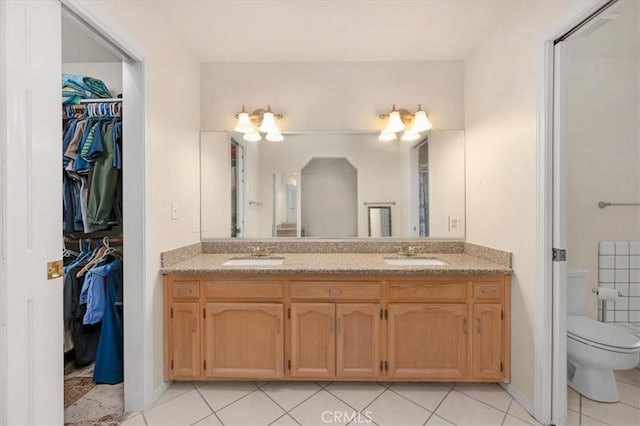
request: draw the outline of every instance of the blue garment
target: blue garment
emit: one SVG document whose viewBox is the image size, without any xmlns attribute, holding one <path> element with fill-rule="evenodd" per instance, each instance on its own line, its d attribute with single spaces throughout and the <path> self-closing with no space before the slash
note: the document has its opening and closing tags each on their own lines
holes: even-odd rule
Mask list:
<svg viewBox="0 0 640 426">
<path fill-rule="evenodd" d="M 87 304 L 87 309 L 83 319 L 83 324 L 87 325 L 91 324 L 95 324 L 102 321 L 105 308 L 105 303 L 107 282 L 107 278 L 112 267 L 113 262 L 102 266 L 94 266 L 87 272 L 81 292 L 80 297 L 80 304 Z"/>
<path fill-rule="evenodd" d="M 102 323 L 102 327 L 95 360 L 95 365 L 93 379 L 95 383 L 101 383 L 116 384 L 124 381 L 123 330 L 122 293 L 122 262 L 117 259 L 106 266 L 110 266 L 107 278 L 105 311 Z"/>
<path fill-rule="evenodd" d="M 101 80 L 86 76 L 68 74 L 62 73 L 62 94 L 63 104 L 75 104 L 79 103 L 80 99 L 97 98 L 110 98 L 111 95 L 106 85 Z"/>
<path fill-rule="evenodd" d="M 75 163 L 74 164 L 76 172 L 84 174 L 88 173 L 91 167 L 91 163 L 103 153 L 103 145 L 101 127 L 102 121 L 90 121 L 86 129 L 76 155 Z"/>
</svg>

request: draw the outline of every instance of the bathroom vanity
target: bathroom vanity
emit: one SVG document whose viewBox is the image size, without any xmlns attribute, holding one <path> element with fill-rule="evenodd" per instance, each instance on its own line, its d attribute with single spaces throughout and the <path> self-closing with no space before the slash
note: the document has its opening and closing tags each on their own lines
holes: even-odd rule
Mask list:
<svg viewBox="0 0 640 426">
<path fill-rule="evenodd" d="M 510 269 L 463 253 L 430 255 L 446 264 L 433 266 L 399 265 L 386 259 L 403 259 L 389 254 L 371 253 L 280 253 L 281 265 L 235 265 L 232 260 L 244 257 L 228 253 L 198 255 L 164 269 L 164 371 L 166 380 L 331 380 L 508 382 L 510 377 Z"/>
</svg>

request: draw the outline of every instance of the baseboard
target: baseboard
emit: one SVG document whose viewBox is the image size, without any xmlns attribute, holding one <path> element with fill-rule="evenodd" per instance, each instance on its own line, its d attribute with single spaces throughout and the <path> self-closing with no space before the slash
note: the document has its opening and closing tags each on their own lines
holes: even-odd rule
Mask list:
<svg viewBox="0 0 640 426">
<path fill-rule="evenodd" d="M 533 403 L 512 384 L 510 383 L 499 383 L 504 388 L 506 392 L 514 398 L 531 416 L 535 417 L 533 414 Z"/>
<path fill-rule="evenodd" d="M 154 390 L 153 396 L 153 400 L 151 404 L 152 405 L 162 396 L 171 385 L 174 382 L 170 381 L 165 381 L 159 386 Z"/>
</svg>

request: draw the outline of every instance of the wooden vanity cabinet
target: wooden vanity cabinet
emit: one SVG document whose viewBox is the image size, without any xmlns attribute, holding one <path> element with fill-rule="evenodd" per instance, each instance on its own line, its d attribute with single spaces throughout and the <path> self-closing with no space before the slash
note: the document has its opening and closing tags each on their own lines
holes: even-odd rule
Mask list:
<svg viewBox="0 0 640 426">
<path fill-rule="evenodd" d="M 508 382 L 510 367 L 509 275 L 486 275 L 372 276 L 223 274 L 190 276 L 177 274 L 165 276 L 165 378 L 175 380 L 218 379 L 299 380 L 494 381 Z"/>
</svg>

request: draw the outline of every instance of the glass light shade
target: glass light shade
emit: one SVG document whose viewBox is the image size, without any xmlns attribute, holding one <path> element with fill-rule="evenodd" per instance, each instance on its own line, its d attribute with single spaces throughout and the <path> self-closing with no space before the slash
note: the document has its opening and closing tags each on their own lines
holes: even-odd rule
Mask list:
<svg viewBox="0 0 640 426">
<path fill-rule="evenodd" d="M 262 138 L 260 134 L 257 131 L 253 130 L 253 131 L 245 133 L 243 136 L 243 139 L 247 141 L 252 142 L 260 141 Z"/>
<path fill-rule="evenodd" d="M 283 135 L 279 132 L 268 132 L 266 136 L 266 140 L 272 142 L 279 142 L 284 140 Z"/>
<path fill-rule="evenodd" d="M 414 118 L 413 124 L 411 130 L 413 132 L 417 133 L 429 130 L 433 127 L 426 114 L 424 110 L 420 110 L 415 113 Z"/>
<path fill-rule="evenodd" d="M 254 132 L 255 131 L 250 118 L 249 114 L 246 112 L 240 112 L 238 115 L 238 121 L 233 131 L 244 133 Z"/>
<path fill-rule="evenodd" d="M 263 114 L 262 122 L 259 128 L 260 131 L 266 133 L 279 133 L 279 130 L 276 124 L 274 114 L 268 111 Z"/>
<path fill-rule="evenodd" d="M 385 129 L 386 132 L 397 132 L 404 131 L 405 127 L 403 122 L 398 111 L 393 111 L 389 113 L 388 123 Z"/>
<path fill-rule="evenodd" d="M 409 142 L 417 140 L 420 138 L 420 134 L 411 130 L 406 130 L 403 134 L 401 138 L 404 142 L 405 141 Z"/>
<path fill-rule="evenodd" d="M 396 139 L 396 134 L 392 132 L 383 131 L 379 136 L 379 140 L 384 142 L 388 142 Z"/>
</svg>

